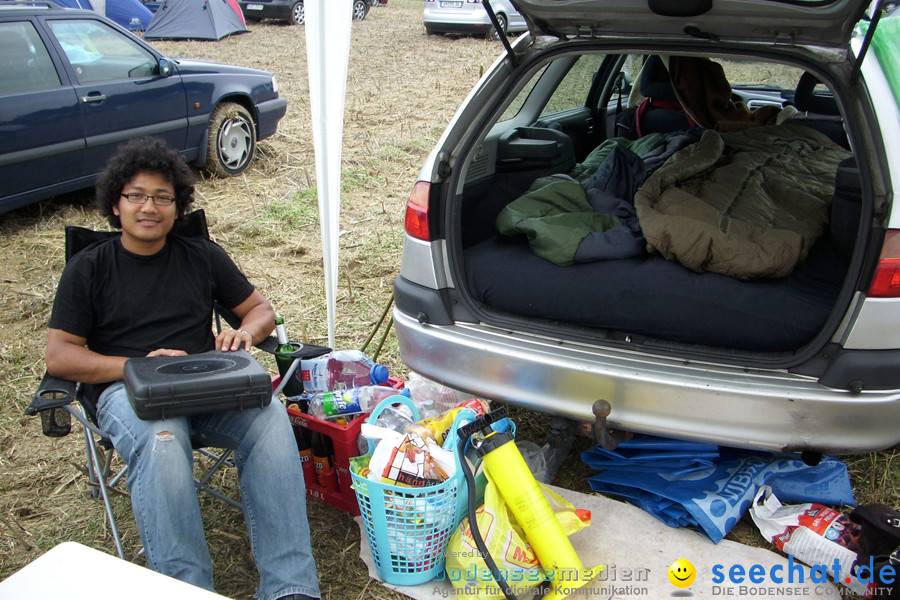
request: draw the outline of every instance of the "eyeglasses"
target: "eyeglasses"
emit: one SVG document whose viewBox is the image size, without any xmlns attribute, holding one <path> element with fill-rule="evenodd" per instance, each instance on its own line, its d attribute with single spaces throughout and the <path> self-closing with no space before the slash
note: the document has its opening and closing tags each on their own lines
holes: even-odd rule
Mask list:
<svg viewBox="0 0 900 600">
<path fill-rule="evenodd" d="M 128 193 L 126 194 L 121 194 L 122 197 L 126 198 L 128 202 L 143 205 L 148 199 L 152 199 L 155 206 L 171 206 L 175 200 L 174 197 L 167 195 L 149 195 L 141 193 Z"/>
</svg>

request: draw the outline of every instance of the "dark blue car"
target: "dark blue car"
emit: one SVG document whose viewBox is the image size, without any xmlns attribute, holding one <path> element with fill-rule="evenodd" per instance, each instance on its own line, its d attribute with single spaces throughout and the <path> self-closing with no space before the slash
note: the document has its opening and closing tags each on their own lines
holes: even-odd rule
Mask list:
<svg viewBox="0 0 900 600">
<path fill-rule="evenodd" d="M 122 142 L 147 134 L 165 139 L 170 146 L 179 148 L 188 161 L 221 177 L 243 172 L 254 157 L 257 141 L 273 135 L 286 110 L 286 100 L 279 97 L 274 75 L 260 70 L 165 56 L 129 32 L 93 11 L 61 9 L 50 3 L 19 4 L 0 1 L 0 213 L 62 193 L 91 186 L 107 160 Z"/>
</svg>

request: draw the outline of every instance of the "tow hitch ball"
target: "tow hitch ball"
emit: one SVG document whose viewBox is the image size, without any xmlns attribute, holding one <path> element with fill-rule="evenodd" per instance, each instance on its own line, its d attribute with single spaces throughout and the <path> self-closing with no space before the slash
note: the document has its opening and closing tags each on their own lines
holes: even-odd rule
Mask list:
<svg viewBox="0 0 900 600">
<path fill-rule="evenodd" d="M 603 399 L 599 399 L 592 404 L 592 412 L 595 417 L 595 421 L 593 429 L 594 438 L 595 442 L 605 449 L 612 451 L 623 441 L 631 437 L 628 433 L 610 428 L 607 423 L 607 419 L 611 412 L 611 406 L 609 402 Z"/>
</svg>

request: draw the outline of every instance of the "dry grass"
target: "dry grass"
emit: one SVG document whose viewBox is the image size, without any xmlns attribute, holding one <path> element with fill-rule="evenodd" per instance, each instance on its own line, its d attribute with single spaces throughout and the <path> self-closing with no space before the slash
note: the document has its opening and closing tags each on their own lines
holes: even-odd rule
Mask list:
<svg viewBox="0 0 900 600">
<path fill-rule="evenodd" d="M 399 269 L 404 205 L 424 158 L 467 93 L 500 52 L 500 45 L 479 39 L 426 36 L 421 24 L 421 0 L 391 0 L 388 6 L 374 8 L 365 21 L 354 23 L 345 117 L 337 347 L 354 348 L 362 345 L 390 297 L 392 281 Z M 66 224 L 103 227 L 87 192 L 61 197 L 0 216 L 0 379 L 5 383 L 0 390 L 0 580 L 61 542 L 71 539 L 114 554 L 99 502 L 91 500 L 79 469 L 83 461 L 80 431 L 61 440 L 42 437 L 38 420 L 22 414 L 43 372 L 45 333 L 55 286 L 64 263 L 62 232 Z M 267 23 L 250 25 L 252 32 L 217 42 L 157 42 L 164 53 L 264 68 L 275 73 L 290 106 L 276 136 L 259 144 L 259 160 L 241 177 L 199 182 L 197 206 L 207 210 L 213 237 L 231 252 L 254 283 L 286 319 L 291 336 L 322 343 L 327 333 L 303 28 Z M 308 512 L 323 593 L 325 599 L 401 598 L 370 580 L 358 556 L 360 540 L 356 523 L 343 512 L 311 499 Z M 250 599 L 258 582 L 240 512 L 220 502 L 204 497 L 203 508 L 220 593 L 236 599 Z M 850 462 L 858 498 L 898 505 L 899 480 L 894 451 L 855 458 Z M 136 557 L 140 546 L 126 497 L 114 498 L 128 557 Z M 586 492 L 588 471 L 574 451 L 556 483 Z M 539 441 L 547 430 L 547 416 L 521 412 L 515 415 L 523 436 Z M 380 359 L 396 373 L 407 375 L 390 336 Z M 735 533 L 762 545 L 754 531 Z M 226 474 L 222 484 L 234 489 L 234 474 Z M 579 438 L 577 450 L 585 449 L 588 441 Z"/>
</svg>

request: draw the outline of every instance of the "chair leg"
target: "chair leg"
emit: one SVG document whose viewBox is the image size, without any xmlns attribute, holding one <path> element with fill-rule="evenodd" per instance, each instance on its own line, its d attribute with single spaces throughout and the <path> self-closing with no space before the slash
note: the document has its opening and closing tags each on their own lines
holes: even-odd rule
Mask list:
<svg viewBox="0 0 900 600">
<path fill-rule="evenodd" d="M 112 458 L 112 451 L 106 453 L 105 458 L 101 464 L 100 454 L 96 446 L 94 436 L 99 430 L 89 423 L 87 415 L 83 408 L 79 411 L 71 406 L 67 406 L 68 410 L 82 423 L 83 429 L 87 462 L 88 482 L 91 489 L 92 498 L 102 497 L 107 518 L 119 558 L 124 559 L 124 552 L 121 540 L 109 495 L 109 486 L 118 482 L 124 473 L 124 469 L 114 477 L 111 484 L 108 480 Z"/>
<path fill-rule="evenodd" d="M 108 453 L 105 465 L 101 464 L 99 454 L 93 440 L 89 434 L 90 441 L 87 446 L 88 450 L 89 460 L 92 464 L 97 478 L 97 485 L 104 504 L 107 520 L 111 530 L 118 555 L 120 558 L 124 559 L 124 553 L 121 540 L 116 521 L 113 511 L 108 488 L 107 478 L 109 466 L 111 462 L 111 453 Z"/>
<path fill-rule="evenodd" d="M 204 448 L 197 448 L 196 451 L 201 454 L 215 460 L 214 464 L 200 480 L 195 479 L 195 485 L 198 491 L 203 491 L 237 508 L 242 509 L 241 503 L 211 487 L 208 484 L 211 479 L 219 470 L 223 466 L 233 467 L 234 463 L 231 461 L 232 449 L 225 449 L 220 456 Z"/>
</svg>

